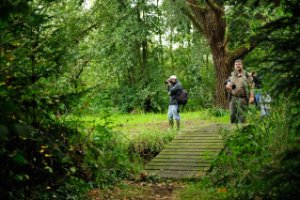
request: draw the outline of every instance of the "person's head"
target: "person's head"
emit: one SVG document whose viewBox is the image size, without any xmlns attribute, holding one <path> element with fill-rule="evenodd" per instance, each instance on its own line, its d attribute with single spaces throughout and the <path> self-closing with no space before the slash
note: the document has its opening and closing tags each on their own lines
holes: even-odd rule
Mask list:
<svg viewBox="0 0 300 200">
<path fill-rule="evenodd" d="M 235 71 L 240 72 L 243 70 L 243 63 L 241 59 L 237 59 L 236 61 L 235 59 L 234 65 Z"/>
<path fill-rule="evenodd" d="M 174 75 L 172 75 L 169 77 L 169 81 L 172 83 L 176 83 L 177 79 L 178 78 Z"/>
</svg>

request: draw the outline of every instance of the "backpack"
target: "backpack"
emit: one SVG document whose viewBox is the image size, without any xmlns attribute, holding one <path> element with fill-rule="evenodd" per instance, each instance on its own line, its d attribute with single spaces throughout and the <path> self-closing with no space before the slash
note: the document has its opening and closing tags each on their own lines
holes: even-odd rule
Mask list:
<svg viewBox="0 0 300 200">
<path fill-rule="evenodd" d="M 177 101 L 178 105 L 182 105 L 184 106 L 188 101 L 188 92 L 184 89 L 182 89 L 175 97 L 175 98 Z"/>
</svg>

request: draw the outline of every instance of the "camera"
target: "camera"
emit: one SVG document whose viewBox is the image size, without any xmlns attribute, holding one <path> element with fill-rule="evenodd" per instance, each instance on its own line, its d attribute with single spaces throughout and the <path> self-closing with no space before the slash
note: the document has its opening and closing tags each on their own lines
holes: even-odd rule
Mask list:
<svg viewBox="0 0 300 200">
<path fill-rule="evenodd" d="M 166 84 L 167 84 L 171 81 L 168 79 L 167 79 L 163 82 Z"/>
<path fill-rule="evenodd" d="M 230 80 L 226 80 L 224 83 L 224 85 L 227 85 L 227 83 L 231 83 L 231 89 L 232 87 L 232 90 L 236 89 L 236 85 L 234 84 L 232 84 Z"/>
</svg>

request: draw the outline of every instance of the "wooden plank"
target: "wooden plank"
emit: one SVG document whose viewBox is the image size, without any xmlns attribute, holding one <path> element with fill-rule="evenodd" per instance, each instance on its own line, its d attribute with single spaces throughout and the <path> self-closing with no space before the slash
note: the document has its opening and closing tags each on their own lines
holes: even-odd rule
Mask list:
<svg viewBox="0 0 300 200">
<path fill-rule="evenodd" d="M 163 152 L 161 153 L 172 152 L 176 153 L 181 152 L 191 152 L 189 151 L 196 152 L 201 152 L 202 149 L 202 152 L 206 150 L 207 151 L 214 150 L 218 151 L 216 150 L 221 150 L 221 147 L 217 146 L 200 146 L 197 148 L 192 149 L 194 148 L 167 148 L 161 151 Z"/>
<path fill-rule="evenodd" d="M 184 178 L 188 179 L 191 178 L 195 178 L 203 176 L 206 172 L 204 171 L 189 171 L 181 170 L 183 171 L 177 170 L 178 171 L 170 170 L 148 170 L 149 175 L 160 176 L 158 177 L 165 178 Z"/>
<path fill-rule="evenodd" d="M 183 168 L 188 170 L 191 169 L 199 169 L 205 167 L 210 167 L 211 165 L 211 163 L 183 163 L 175 165 L 163 163 L 151 163 L 145 167 L 147 168 L 145 169 L 174 169 L 172 170 L 181 169 Z"/>
<path fill-rule="evenodd" d="M 184 135 L 176 136 L 175 139 L 194 139 L 192 138 L 196 139 L 198 138 L 205 139 L 207 138 L 208 139 L 212 138 L 222 140 L 222 137 L 218 135 L 200 135 L 194 134 L 190 134 L 188 135 Z"/>
<path fill-rule="evenodd" d="M 224 146 L 222 145 L 215 145 L 211 146 L 205 145 L 179 145 L 177 146 L 170 146 L 166 149 L 162 150 L 164 151 L 175 150 L 173 151 L 190 150 L 200 150 L 200 148 L 210 149 L 214 148 L 216 149 L 220 149 Z"/>
<path fill-rule="evenodd" d="M 207 153 L 200 153 L 197 155 L 171 155 L 163 154 L 159 155 L 154 159 L 176 159 L 174 158 L 181 159 L 203 159 L 207 158 L 214 157 L 219 154 L 217 153 L 219 152 L 214 153 L 210 153 L 211 152 Z"/>
<path fill-rule="evenodd" d="M 193 142 L 195 143 L 181 143 L 171 144 L 164 148 L 163 150 L 173 148 L 181 149 L 190 148 L 196 148 L 200 149 L 204 147 L 218 147 L 222 148 L 224 145 L 221 143 L 216 143 L 218 142 L 212 143 L 199 143 Z"/>
<path fill-rule="evenodd" d="M 160 164 L 161 165 L 169 165 L 167 164 L 174 165 L 179 165 L 177 166 L 183 165 L 187 165 L 202 164 L 200 163 L 205 164 L 205 163 L 210 164 L 214 162 L 215 158 L 212 158 L 208 159 L 189 159 L 191 160 L 185 159 L 164 159 L 158 160 L 156 159 L 148 163 L 147 166 Z"/>
<path fill-rule="evenodd" d="M 185 167 L 188 168 L 188 167 L 193 168 L 205 167 L 208 167 L 212 164 L 210 163 L 179 163 L 181 164 L 176 163 L 176 165 L 175 165 L 171 163 L 152 163 L 148 164 L 146 169 L 148 168 L 155 167 L 159 167 L 161 169 L 169 169 L 171 166 L 173 170 L 174 169 Z"/>
<path fill-rule="evenodd" d="M 195 140 L 176 140 L 169 144 L 169 145 L 174 144 L 181 144 L 179 143 L 184 144 L 200 143 L 209 143 L 207 144 L 211 143 L 214 143 L 219 142 L 220 144 L 220 141 L 214 140 L 207 141 Z"/>
<path fill-rule="evenodd" d="M 187 164 L 204 163 L 211 163 L 212 160 L 198 159 L 189 160 L 183 159 L 163 159 L 161 160 L 155 159 L 151 161 L 146 165 L 151 165 L 155 163 L 156 164 L 180 164 L 178 165 L 183 164 Z"/>
<path fill-rule="evenodd" d="M 184 152 L 188 152 L 193 151 L 191 152 L 197 151 L 195 152 L 200 152 L 200 150 L 208 150 L 206 151 L 215 150 L 221 150 L 222 148 L 221 144 L 220 146 L 215 146 L 211 147 L 207 146 L 203 146 L 199 147 L 195 146 L 177 147 L 176 146 L 167 148 L 168 149 L 165 149 L 161 152 L 172 152 L 176 153 L 181 151 Z"/>
<path fill-rule="evenodd" d="M 200 141 L 184 142 L 178 141 L 174 141 L 174 143 L 172 143 L 166 146 L 164 149 L 176 146 L 179 147 L 183 147 L 183 148 L 187 146 L 201 147 L 202 146 L 223 146 L 223 143 L 222 143 L 218 141 L 208 141 L 210 142 Z"/>
<path fill-rule="evenodd" d="M 221 135 L 217 132 L 201 132 L 193 131 L 190 131 L 186 132 L 182 132 L 176 136 L 188 135 L 195 136 L 211 136 L 211 135 L 215 136 L 219 136 Z"/>
<path fill-rule="evenodd" d="M 214 136 L 188 136 L 184 137 L 178 137 L 173 140 L 211 140 L 213 139 L 222 141 L 222 138 Z"/>
<path fill-rule="evenodd" d="M 187 132 L 182 132 L 176 136 L 186 135 L 190 135 L 199 136 L 203 135 L 201 136 L 207 136 L 205 135 L 209 136 L 212 135 L 219 136 L 221 135 L 216 132 L 202 132 L 191 131 Z"/>
<path fill-rule="evenodd" d="M 147 170 L 151 169 L 149 170 L 166 170 L 183 171 L 183 170 L 190 171 L 195 171 L 206 170 L 208 169 L 210 165 L 191 166 L 173 166 L 175 165 L 169 166 L 165 166 L 163 167 L 159 165 L 157 166 L 149 166 L 147 165 L 145 169 Z"/>
<path fill-rule="evenodd" d="M 187 139 L 200 138 L 206 138 L 204 137 L 212 138 L 216 138 L 221 139 L 221 136 L 217 135 L 179 135 L 175 137 L 177 138 L 175 139 L 182 139 L 189 138 Z"/>
<path fill-rule="evenodd" d="M 189 156 L 194 155 L 199 156 L 201 153 L 206 152 L 208 151 L 206 150 L 201 151 L 203 152 L 188 152 L 189 153 L 187 154 L 187 152 L 172 152 L 173 151 L 168 152 L 164 152 L 163 155 L 175 155 L 173 156 L 178 155 L 189 155 Z M 220 151 L 218 150 L 215 151 L 216 153 Z"/>
</svg>

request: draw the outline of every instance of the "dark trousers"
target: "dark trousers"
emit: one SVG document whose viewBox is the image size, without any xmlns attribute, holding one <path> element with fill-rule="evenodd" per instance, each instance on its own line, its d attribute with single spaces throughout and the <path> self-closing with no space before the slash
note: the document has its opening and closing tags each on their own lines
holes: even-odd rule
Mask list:
<svg viewBox="0 0 300 200">
<path fill-rule="evenodd" d="M 232 96 L 229 104 L 230 112 L 230 119 L 231 123 L 246 123 L 246 115 L 248 104 L 247 99 L 244 97 L 240 97 Z"/>
</svg>

